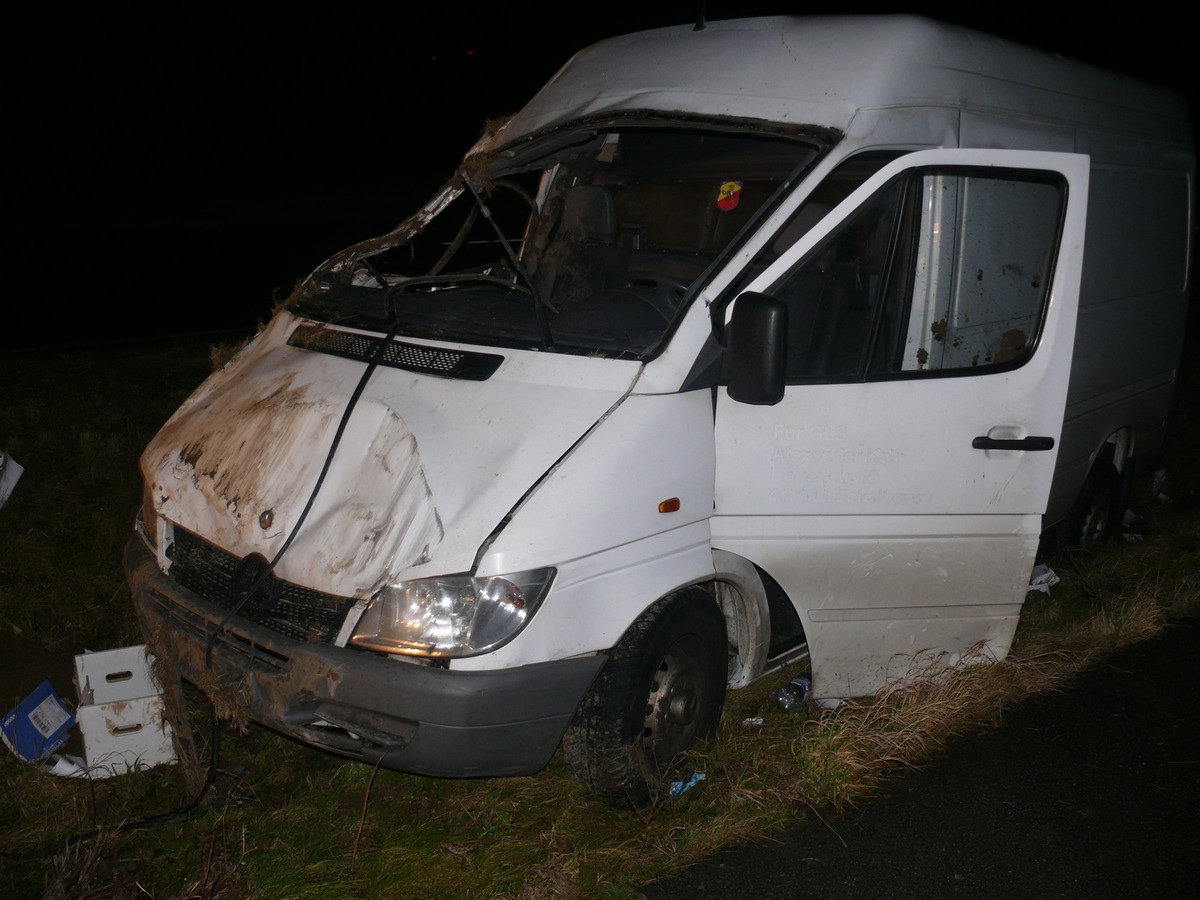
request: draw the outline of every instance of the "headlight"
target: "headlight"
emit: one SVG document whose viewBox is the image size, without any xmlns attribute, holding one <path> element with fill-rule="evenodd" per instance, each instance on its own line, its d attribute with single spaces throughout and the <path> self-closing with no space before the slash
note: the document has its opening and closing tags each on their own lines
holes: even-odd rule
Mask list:
<svg viewBox="0 0 1200 900">
<path fill-rule="evenodd" d="M 440 657 L 463 657 L 479 654 L 495 648 L 515 636 L 534 612 L 549 588 L 555 571 L 552 567 L 509 575 L 488 577 L 450 576 L 402 582 L 385 587 L 373 597 L 358 622 L 348 642 L 350 646 L 383 652 Z"/>
</svg>

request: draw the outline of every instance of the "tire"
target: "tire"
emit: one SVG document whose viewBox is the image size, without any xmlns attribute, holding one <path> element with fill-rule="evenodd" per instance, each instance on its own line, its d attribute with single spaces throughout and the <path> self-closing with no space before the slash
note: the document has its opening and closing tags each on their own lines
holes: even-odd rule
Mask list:
<svg viewBox="0 0 1200 900">
<path fill-rule="evenodd" d="M 616 808 L 642 809 L 656 798 L 665 775 L 687 749 L 711 735 L 718 725 L 724 700 L 727 675 L 727 646 L 724 619 L 712 598 L 700 591 L 670 595 L 650 607 L 614 647 L 608 662 L 589 689 L 563 739 L 564 756 L 574 776 Z"/>
<path fill-rule="evenodd" d="M 1111 462 L 1097 462 L 1086 479 L 1076 503 L 1065 521 L 1064 543 L 1067 549 L 1075 549 L 1104 542 L 1112 538 L 1120 526 L 1122 486 L 1121 476 Z"/>
</svg>

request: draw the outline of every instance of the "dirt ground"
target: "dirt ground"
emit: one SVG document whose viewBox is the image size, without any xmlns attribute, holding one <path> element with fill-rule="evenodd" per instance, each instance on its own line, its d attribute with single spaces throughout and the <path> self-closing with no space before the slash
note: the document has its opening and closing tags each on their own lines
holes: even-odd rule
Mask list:
<svg viewBox="0 0 1200 900">
<path fill-rule="evenodd" d="M 644 888 L 648 900 L 814 898 L 931 898 L 967 896 L 997 898 L 1168 898 L 1200 895 L 1200 618 L 1173 625 L 1162 637 L 1125 650 L 1079 677 L 1063 692 L 1039 696 L 1009 714 L 999 729 L 959 741 L 928 768 L 899 775 L 891 792 L 839 817 L 822 821 L 816 816 L 772 842 L 728 850 L 670 880 Z"/>
</svg>

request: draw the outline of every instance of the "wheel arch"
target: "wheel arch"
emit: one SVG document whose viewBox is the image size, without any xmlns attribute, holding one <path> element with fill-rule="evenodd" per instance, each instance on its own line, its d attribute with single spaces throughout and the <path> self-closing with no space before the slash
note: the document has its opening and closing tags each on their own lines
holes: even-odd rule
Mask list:
<svg viewBox="0 0 1200 900">
<path fill-rule="evenodd" d="M 1119 428 L 1110 433 L 1098 446 L 1092 457 L 1092 467 L 1102 461 L 1110 462 L 1123 477 L 1130 466 L 1134 457 L 1135 441 L 1134 427 L 1127 425 Z"/>
<path fill-rule="evenodd" d="M 715 577 L 713 584 L 715 597 L 726 622 L 727 637 L 735 658 L 729 674 L 728 687 L 734 689 L 746 686 L 760 676 L 766 670 L 771 632 L 771 621 L 767 594 L 756 567 L 748 560 L 734 553 L 713 549 Z"/>
<path fill-rule="evenodd" d="M 1132 426 L 1127 425 L 1111 430 L 1096 446 L 1090 456 L 1086 474 L 1075 493 L 1070 507 L 1048 535 L 1047 546 L 1052 554 L 1107 540 L 1120 531 L 1122 514 L 1128 502 L 1132 488 L 1135 435 Z"/>
<path fill-rule="evenodd" d="M 1115 469 L 1119 480 L 1116 507 L 1119 516 L 1128 505 L 1136 472 L 1135 463 L 1136 439 L 1135 428 L 1131 425 L 1125 425 L 1111 431 L 1099 445 L 1093 455 L 1089 472 L 1089 477 L 1094 469 L 1108 465 Z M 1119 530 L 1119 520 L 1117 526 Z"/>
</svg>

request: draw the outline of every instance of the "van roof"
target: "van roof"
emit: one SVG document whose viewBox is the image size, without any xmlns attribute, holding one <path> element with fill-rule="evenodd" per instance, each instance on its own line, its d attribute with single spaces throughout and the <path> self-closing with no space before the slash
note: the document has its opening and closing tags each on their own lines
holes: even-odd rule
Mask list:
<svg viewBox="0 0 1200 900">
<path fill-rule="evenodd" d="M 848 132 L 860 109 L 906 106 L 967 108 L 1098 129 L 1138 133 L 1144 137 L 1191 145 L 1186 101 L 1174 91 L 976 31 L 910 15 L 887 16 L 771 17 L 710 22 L 700 31 L 691 26 L 668 27 L 605 40 L 575 54 L 497 137 L 503 143 L 581 118 L 644 112 L 754 120 L 786 127 L 814 126 Z"/>
</svg>

